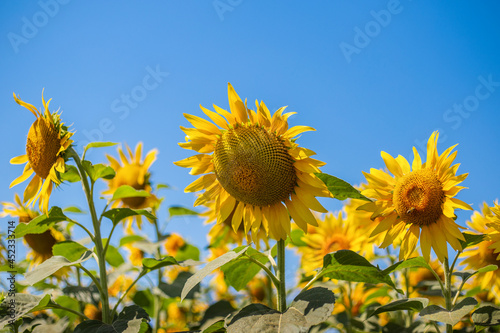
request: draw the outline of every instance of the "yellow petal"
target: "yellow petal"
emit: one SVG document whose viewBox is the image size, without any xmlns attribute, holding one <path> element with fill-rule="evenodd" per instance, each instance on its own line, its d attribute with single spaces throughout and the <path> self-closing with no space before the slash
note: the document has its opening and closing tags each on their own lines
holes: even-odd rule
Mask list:
<svg viewBox="0 0 500 333">
<path fill-rule="evenodd" d="M 21 155 L 13 158 L 10 160 L 10 164 L 23 164 L 27 162 L 28 162 L 28 157 L 26 153 L 25 155 Z"/>
<path fill-rule="evenodd" d="M 320 204 L 320 203 L 317 199 L 303 188 L 299 187 L 295 187 L 295 192 L 301 201 L 302 202 L 308 207 L 318 212 L 325 213 L 329 212 Z"/>
<path fill-rule="evenodd" d="M 241 223 L 243 219 L 243 210 L 245 205 L 243 202 L 239 202 L 234 212 L 231 223 L 234 232 L 237 233 L 238 230 Z"/>
<path fill-rule="evenodd" d="M 389 171 L 394 175 L 398 177 L 402 177 L 403 173 L 401 168 L 398 162 L 392 156 L 387 153 L 383 151 L 381 153 L 381 157 L 382 157 Z"/>
<path fill-rule="evenodd" d="M 246 113 L 246 108 L 241 99 L 237 94 L 234 89 L 230 83 L 228 83 L 228 97 L 230 109 L 232 113 L 235 117 L 237 122 L 241 123 L 246 122 L 248 121 L 247 112 Z"/>
<path fill-rule="evenodd" d="M 209 186 L 213 184 L 214 181 L 216 181 L 216 175 L 214 174 L 210 174 L 202 176 L 186 187 L 185 192 L 196 192 L 209 187 Z"/>
<path fill-rule="evenodd" d="M 33 174 L 33 170 L 31 169 L 29 169 L 20 176 L 13 181 L 11 183 L 9 187 L 10 188 L 11 188 L 16 185 L 20 183 L 25 181 L 27 179 Z"/>
<path fill-rule="evenodd" d="M 200 107 L 205 114 L 216 124 L 220 127 L 225 129 L 228 130 L 229 128 L 226 120 L 220 115 L 203 107 L 200 104 Z"/>
<path fill-rule="evenodd" d="M 192 115 L 184 113 L 185 118 L 196 128 L 200 131 L 206 134 L 213 134 L 220 135 L 221 133 L 220 129 L 217 126 L 210 122 L 202 118 Z"/>
</svg>

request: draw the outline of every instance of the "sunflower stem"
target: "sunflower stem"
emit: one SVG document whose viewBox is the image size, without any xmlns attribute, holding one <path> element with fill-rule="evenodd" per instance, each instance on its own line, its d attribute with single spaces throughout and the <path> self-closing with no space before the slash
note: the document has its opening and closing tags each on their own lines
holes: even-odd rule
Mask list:
<svg viewBox="0 0 500 333">
<path fill-rule="evenodd" d="M 443 294 L 445 299 L 446 309 L 450 312 L 452 308 L 451 291 L 451 276 L 452 272 L 450 269 L 449 265 L 448 258 L 445 258 L 444 265 L 444 275 L 445 289 Z M 452 333 L 453 329 L 452 325 L 448 324 L 446 324 L 446 332 L 448 333 Z"/>
<path fill-rule="evenodd" d="M 279 287 L 277 293 L 277 310 L 282 313 L 286 311 L 286 297 L 285 274 L 285 240 L 278 240 L 277 245 L 277 264 L 278 268 L 277 273 L 277 278 L 279 281 Z"/>
<path fill-rule="evenodd" d="M 93 223 L 95 239 L 94 240 L 99 269 L 100 287 L 99 289 L 102 303 L 102 318 L 104 323 L 111 323 L 108 292 L 106 265 L 102 240 L 99 220 L 97 217 L 95 206 L 93 200 L 93 188 L 89 184 L 88 178 L 79 156 L 71 146 L 68 150 L 70 155 L 73 159 L 78 169 L 82 183 L 82 186 L 87 200 Z"/>
<path fill-rule="evenodd" d="M 155 295 L 154 303 L 155 321 L 155 330 L 159 330 L 160 326 L 161 306 L 162 302 L 161 301 L 161 297 L 158 293 L 157 295 Z M 158 224 L 158 222 L 157 218 L 154 222 L 155 229 L 156 231 L 157 240 L 159 243 L 162 236 L 162 232 L 161 234 Z M 162 281 L 163 272 L 161 268 L 159 268 L 157 273 L 158 275 L 158 282 L 157 287 L 159 288 Z M 157 252 L 159 261 L 162 257 L 161 247 L 158 247 Z"/>
<path fill-rule="evenodd" d="M 276 287 L 276 288 L 280 288 L 280 282 L 279 278 L 276 277 L 268 267 L 259 261 L 249 256 L 245 253 L 242 257 L 242 259 L 244 259 L 248 260 L 262 268 L 270 278 L 270 279 L 272 282 Z"/>
<path fill-rule="evenodd" d="M 117 315 L 117 310 L 119 305 L 123 300 L 129 292 L 142 277 L 148 273 L 148 271 L 147 270 L 143 270 L 138 276 L 130 285 L 120 297 L 114 307 L 112 311 L 111 310 L 111 314 L 112 316 L 115 312 Z"/>
</svg>

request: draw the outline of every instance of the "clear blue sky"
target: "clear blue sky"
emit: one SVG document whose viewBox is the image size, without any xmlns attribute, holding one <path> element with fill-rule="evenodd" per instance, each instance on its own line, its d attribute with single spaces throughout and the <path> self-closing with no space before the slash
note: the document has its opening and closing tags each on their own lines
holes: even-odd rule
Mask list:
<svg viewBox="0 0 500 333">
<path fill-rule="evenodd" d="M 215 1 L 94 1 L 42 0 L 38 1 L 5 1 L 0 4 L 0 108 L 2 113 L 0 163 L 0 201 L 12 201 L 15 192 L 22 193 L 27 183 L 8 189 L 10 182 L 22 173 L 22 167 L 9 165 L 10 158 L 24 153 L 26 136 L 34 117 L 29 111 L 17 105 L 12 96 L 13 91 L 28 102 L 40 107 L 42 87 L 53 109 L 61 108 L 63 121 L 77 131 L 74 137 L 80 150 L 90 139 L 134 144 L 143 140 L 145 151 L 156 147 L 160 153 L 152 168 L 154 183 L 168 183 L 177 189 L 163 192 L 166 198 L 160 214 L 161 221 L 167 220 L 167 206 L 180 204 L 191 207 L 195 196 L 183 193 L 183 188 L 197 178 L 171 163 L 193 154 L 176 145 L 185 138 L 178 126 L 189 126 L 182 113 L 203 116 L 198 104 L 211 108 L 213 103 L 227 109 L 227 82 L 231 82 L 240 96 L 253 104 L 255 99 L 264 100 L 272 111 L 284 105 L 298 114 L 290 118 L 291 125 L 310 125 L 318 130 L 302 135 L 298 143 L 317 152 L 317 158 L 328 163 L 322 170 L 355 184 L 365 181 L 361 171 L 384 167 L 380 150 L 412 159 L 411 146 L 423 144 L 434 130 L 440 129 L 439 152 L 458 142 L 459 172 L 470 174 L 459 197 L 477 209 L 485 201 L 490 204 L 499 197 L 500 87 L 500 4 L 496 1 L 455 1 L 451 4 L 437 1 L 334 1 L 328 2 L 223 0 Z M 167 230 L 180 233 L 195 244 L 204 245 L 207 229 L 199 219 L 177 218 L 170 223 Z M 51 198 L 51 205 L 67 206 L 79 202 L 83 209 L 84 198 L 80 188 L 74 185 L 63 185 Z M 94 150 L 89 156 L 95 162 L 105 162 L 104 152 L 115 154 L 116 148 Z M 334 200 L 322 200 L 327 209 L 338 210 L 342 205 Z M 462 225 L 471 213 L 459 214 L 459 221 Z M 0 229 L 5 231 L 7 219 L 3 219 Z"/>
</svg>

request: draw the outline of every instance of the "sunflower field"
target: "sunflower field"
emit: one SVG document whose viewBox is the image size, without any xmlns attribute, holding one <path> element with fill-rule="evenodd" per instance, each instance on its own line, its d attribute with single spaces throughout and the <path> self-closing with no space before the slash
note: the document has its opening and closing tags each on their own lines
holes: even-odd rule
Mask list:
<svg viewBox="0 0 500 333">
<path fill-rule="evenodd" d="M 438 130 L 428 137 L 425 155 L 413 147 L 413 160 L 380 152 L 385 168 L 362 171 L 366 181 L 356 186 L 321 171 L 327 157 L 318 157 L 311 147 L 300 146 L 301 135 L 313 135 L 314 127 L 291 124 L 285 106 L 271 111 L 262 100 L 250 105 L 228 84 L 228 107 L 204 108 L 184 115 L 186 122 L 179 128 L 186 134 L 179 147 L 187 150 L 185 159 L 170 162 L 188 170 L 194 181 L 183 190 L 196 196 L 193 208 L 169 203 L 167 222 L 156 217 L 171 187 L 157 182 L 150 169 L 159 157 L 157 148 L 144 153 L 142 141 L 131 147 L 125 143 L 99 141 L 87 143 L 79 154 L 73 135 L 77 129 L 66 124 L 61 113 L 52 109 L 43 95 L 41 110 L 14 93 L 14 99 L 21 108 L 29 110 L 35 118 L 27 128 L 26 152 L 10 160 L 13 168 L 23 167 L 21 174 L 9 185 L 18 191 L 11 202 L 2 202 L 1 216 L 8 222 L 0 237 L 0 270 L 3 278 L 0 299 L 0 332 L 143 332 L 498 332 L 500 325 L 500 203 L 488 202 L 477 212 L 459 196 L 468 173 L 459 173 L 460 155 L 455 144 L 438 153 Z M 197 215 L 209 225 L 208 247 L 203 248 L 169 229 L 169 219 Z M 56 188 L 61 196 L 68 187 L 80 187 L 86 200 L 61 208 L 49 202 Z M 105 154 L 106 163 L 95 163 L 87 156 L 115 146 L 116 154 Z M 340 200 L 343 208 L 335 212 L 326 210 L 321 202 Z M 299 270 L 291 272 L 286 251 L 297 257 Z M 471 212 L 467 222 L 456 220 L 459 209 Z M 28 252 L 25 258 L 16 257 L 15 251 L 22 247 Z M 105 191 L 95 190 L 103 184 Z"/>
</svg>

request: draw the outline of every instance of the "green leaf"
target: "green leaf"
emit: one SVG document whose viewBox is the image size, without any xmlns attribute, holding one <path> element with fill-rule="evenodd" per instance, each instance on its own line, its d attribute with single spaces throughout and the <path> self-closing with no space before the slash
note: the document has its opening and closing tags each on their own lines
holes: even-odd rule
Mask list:
<svg viewBox="0 0 500 333">
<path fill-rule="evenodd" d="M 408 299 L 401 299 L 384 305 L 376 308 L 376 309 L 367 315 L 370 317 L 381 313 L 393 311 L 404 310 L 420 311 L 428 305 L 429 301 L 427 298 L 412 298 Z"/>
<path fill-rule="evenodd" d="M 451 311 L 449 311 L 441 307 L 436 305 L 432 305 L 425 308 L 419 313 L 422 319 L 435 321 L 440 322 L 451 325 L 454 325 L 459 322 L 462 318 L 473 310 L 475 306 L 478 302 L 472 297 L 465 298 L 455 305 Z"/>
<path fill-rule="evenodd" d="M 64 173 L 60 173 L 59 176 L 62 181 L 67 181 L 72 183 L 77 182 L 81 180 L 78 170 L 75 166 L 66 164 L 65 168 L 66 168 Z"/>
<path fill-rule="evenodd" d="M 356 189 L 351 185 L 343 180 L 333 176 L 323 173 L 316 173 L 316 176 L 323 181 L 326 185 L 329 191 L 333 194 L 334 198 L 340 200 L 344 200 L 348 198 L 357 199 L 368 201 L 372 201 L 363 195 Z"/>
<path fill-rule="evenodd" d="M 9 315 L 2 318 L 0 318 L 0 329 L 2 329 L 9 324 L 9 321 L 13 320 L 15 321 L 27 314 L 36 311 L 44 309 L 51 303 L 51 298 L 50 294 L 46 294 L 41 296 L 38 296 L 21 293 L 17 293 L 12 297 L 6 297 L 0 304 L 0 309 L 7 309 Z"/>
<path fill-rule="evenodd" d="M 64 221 L 72 222 L 73 221 L 63 214 L 61 208 L 55 206 L 50 209 L 48 216 L 45 214 L 39 216 L 32 220 L 28 223 L 19 223 L 15 230 L 16 239 L 22 237 L 28 234 L 39 234 L 43 233 L 53 227 L 56 223 Z"/>
<path fill-rule="evenodd" d="M 93 284 L 88 287 L 76 286 L 67 286 L 62 289 L 63 293 L 71 298 L 84 303 L 92 303 L 96 304 L 100 297 L 99 291 L 96 285 Z"/>
<path fill-rule="evenodd" d="M 473 312 L 471 318 L 475 325 L 486 326 L 493 326 L 500 325 L 500 308 L 495 305 L 480 305 L 480 307 Z"/>
<path fill-rule="evenodd" d="M 339 250 L 339 251 L 325 255 L 323 261 L 323 267 L 319 274 L 322 277 L 326 277 L 333 279 L 355 282 L 363 282 L 375 284 L 378 283 L 384 283 L 394 288 L 396 288 L 390 277 L 378 268 L 374 266 L 363 257 L 356 253 L 350 250 Z"/>
<path fill-rule="evenodd" d="M 214 322 L 214 323 L 202 331 L 202 333 L 222 333 L 226 332 L 224 321 L 225 320 L 221 320 Z"/>
<path fill-rule="evenodd" d="M 171 284 L 165 283 L 161 283 L 159 286 L 160 290 L 167 296 L 170 298 L 175 298 L 181 296 L 182 289 L 187 281 L 193 274 L 185 271 L 181 271 L 176 278 Z M 186 295 L 185 299 L 194 299 L 194 294 L 200 291 L 199 285 L 197 285 Z"/>
<path fill-rule="evenodd" d="M 153 295 L 150 289 L 146 289 L 144 290 L 140 290 L 133 294 L 132 299 L 133 303 L 137 305 L 146 310 L 147 313 L 155 313 L 155 300 Z"/>
<path fill-rule="evenodd" d="M 144 190 L 137 190 L 132 187 L 132 186 L 127 185 L 123 185 L 116 189 L 111 199 L 112 201 L 125 198 L 138 197 L 149 197 L 150 193 Z"/>
<path fill-rule="evenodd" d="M 121 238 L 120 241 L 119 246 L 121 247 L 127 244 L 137 242 L 135 241 L 140 241 L 144 240 L 144 237 L 137 235 L 129 235 Z"/>
<path fill-rule="evenodd" d="M 271 333 L 308 332 L 310 327 L 323 322 L 330 316 L 334 306 L 335 297 L 331 291 L 325 288 L 317 287 L 303 292 L 299 294 L 283 314 L 262 304 L 250 304 L 235 314 L 226 318 L 227 332 L 254 332 Z"/>
<path fill-rule="evenodd" d="M 398 262 L 390 266 L 384 270 L 382 272 L 387 275 L 388 275 L 395 271 L 407 268 L 426 268 L 430 270 L 432 270 L 431 266 L 427 263 L 423 257 L 414 257 L 416 258 L 412 258 Z"/>
<path fill-rule="evenodd" d="M 460 240 L 461 245 L 463 250 L 465 250 L 465 248 L 470 247 L 476 245 L 480 243 L 484 240 L 485 235 L 483 234 L 475 234 L 465 233 L 465 232 L 461 234 L 464 236 L 465 240 L 465 241 Z"/>
<path fill-rule="evenodd" d="M 141 215 L 146 217 L 151 220 L 156 220 L 156 217 L 152 214 L 150 210 L 146 209 L 141 209 L 121 208 L 115 208 L 107 211 L 102 214 L 105 217 L 111 220 L 115 226 L 117 224 L 122 220 L 131 216 Z"/>
<path fill-rule="evenodd" d="M 71 261 L 77 261 L 86 251 L 90 251 L 86 247 L 76 242 L 72 241 L 64 241 L 55 244 L 52 249 L 53 255 L 56 256 L 61 256 Z"/>
<path fill-rule="evenodd" d="M 160 260 L 152 258 L 145 258 L 141 261 L 145 269 L 153 270 L 168 266 L 175 265 L 179 265 L 178 261 L 173 257 L 171 256 L 167 256 Z"/>
<path fill-rule="evenodd" d="M 169 207 L 169 212 L 170 218 L 171 218 L 175 216 L 197 215 L 199 215 L 199 213 L 195 211 L 184 207 L 178 206 L 173 206 Z"/>
<path fill-rule="evenodd" d="M 290 236 L 290 237 L 292 244 L 298 247 L 308 246 L 306 245 L 308 244 L 303 241 L 303 237 L 305 234 L 303 230 L 299 229 L 295 229 L 291 231 Z"/>
<path fill-rule="evenodd" d="M 147 331 L 147 323 L 150 319 L 148 315 L 143 309 L 136 305 L 135 305 L 125 307 L 112 324 L 106 324 L 101 321 L 91 320 L 84 321 L 75 328 L 74 333 L 142 333 Z"/>
<path fill-rule="evenodd" d="M 58 305 L 80 312 L 80 303 L 75 299 L 65 295 L 61 295 L 63 296 L 60 296 L 55 300 Z M 53 308 L 52 311 L 61 318 L 67 317 L 72 321 L 78 318 L 79 318 L 79 316 L 63 309 Z"/>
<path fill-rule="evenodd" d="M 262 268 L 248 259 L 247 256 L 251 257 L 256 260 L 262 263 L 267 263 L 269 260 L 266 255 L 263 254 L 252 248 L 248 248 L 245 254 L 234 260 L 230 262 L 223 265 L 221 269 L 227 282 L 238 291 L 246 287 L 246 286 L 252 279 Z"/>
<path fill-rule="evenodd" d="M 84 147 L 84 150 L 82 159 L 84 159 L 85 154 L 88 149 L 93 148 L 107 147 L 116 145 L 119 143 L 107 142 L 91 142 Z"/>
<path fill-rule="evenodd" d="M 476 271 L 470 271 L 454 272 L 453 275 L 458 276 L 462 278 L 463 282 L 465 282 L 471 277 L 476 274 L 481 273 L 485 273 L 490 271 L 494 271 L 498 269 L 498 266 L 496 265 L 489 265 L 479 269 Z"/>
<path fill-rule="evenodd" d="M 74 261 L 70 261 L 62 256 L 54 256 L 48 259 L 39 265 L 32 271 L 25 274 L 25 279 L 19 282 L 19 284 L 24 285 L 31 285 L 42 280 L 56 272 L 63 267 L 74 265 L 81 263 L 89 259 L 92 255 L 92 251 L 86 251 L 78 260 Z"/>
<path fill-rule="evenodd" d="M 94 182 L 101 178 L 106 179 L 110 179 L 114 178 L 115 174 L 115 172 L 113 168 L 112 167 L 101 164 L 92 165 L 91 161 L 83 160 L 82 163 L 85 170 L 93 182 Z"/>
<path fill-rule="evenodd" d="M 113 246 L 109 244 L 106 253 L 105 260 L 113 267 L 118 267 L 124 263 L 126 263 L 125 262 L 122 256 L 116 247 Z"/>
<path fill-rule="evenodd" d="M 210 262 L 206 264 L 203 268 L 198 271 L 191 277 L 187 280 L 182 291 L 181 296 L 181 301 L 185 298 L 190 291 L 192 289 L 214 270 L 231 261 L 241 256 L 250 246 L 246 246 L 238 252 L 230 251 L 224 254 Z"/>
<path fill-rule="evenodd" d="M 71 206 L 63 209 L 63 210 L 65 213 L 70 212 L 68 213 L 82 214 L 86 214 L 87 212 L 80 209 L 79 207 L 75 206 Z"/>
<path fill-rule="evenodd" d="M 225 300 L 221 300 L 209 306 L 203 315 L 203 317 L 200 322 L 198 330 L 199 328 L 204 333 L 208 332 L 217 333 L 222 332 L 226 332 L 224 326 L 224 318 L 225 318 L 236 310 L 229 301 Z"/>
<path fill-rule="evenodd" d="M 156 190 L 165 189 L 169 189 L 171 188 L 168 184 L 158 183 L 160 184 L 156 184 Z"/>
<path fill-rule="evenodd" d="M 189 259 L 193 260 L 198 261 L 200 256 L 200 252 L 198 248 L 195 246 L 187 243 L 179 249 L 174 258 L 178 261 L 184 261 Z"/>
</svg>

